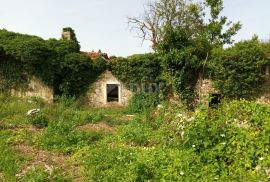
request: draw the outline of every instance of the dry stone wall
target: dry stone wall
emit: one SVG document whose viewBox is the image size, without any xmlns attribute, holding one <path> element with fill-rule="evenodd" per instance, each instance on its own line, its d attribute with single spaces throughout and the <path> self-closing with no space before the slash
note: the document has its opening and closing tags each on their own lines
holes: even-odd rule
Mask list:
<svg viewBox="0 0 270 182">
<path fill-rule="evenodd" d="M 208 105 L 210 95 L 212 94 L 216 94 L 220 92 L 216 89 L 214 87 L 213 81 L 209 79 L 200 78 L 198 81 L 196 88 L 196 89 L 198 96 L 198 100 L 197 102 L 202 104 L 206 104 Z"/>
</svg>

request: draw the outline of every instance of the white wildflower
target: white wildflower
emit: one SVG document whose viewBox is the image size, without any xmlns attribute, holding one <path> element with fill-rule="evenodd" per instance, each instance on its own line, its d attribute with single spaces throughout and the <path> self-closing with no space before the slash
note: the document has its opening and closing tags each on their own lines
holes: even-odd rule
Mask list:
<svg viewBox="0 0 270 182">
<path fill-rule="evenodd" d="M 50 165 L 45 164 L 46 171 L 48 171 L 50 175 L 51 173 L 52 175 L 53 170 L 53 166 L 48 166 Z"/>
<path fill-rule="evenodd" d="M 226 145 L 226 142 L 224 142 L 220 144 L 225 145 Z"/>
<path fill-rule="evenodd" d="M 190 118 L 188 118 L 187 121 L 189 121 L 189 122 L 194 120 L 196 118 L 192 117 Z"/>
<path fill-rule="evenodd" d="M 180 114 L 175 115 L 180 118 L 184 117 L 182 116 L 184 115 L 180 113 Z"/>
<path fill-rule="evenodd" d="M 195 146 L 197 145 L 192 145 L 193 148 L 197 147 Z"/>
<path fill-rule="evenodd" d="M 184 175 L 184 171 L 183 173 L 181 170 L 180 175 Z"/>
<path fill-rule="evenodd" d="M 260 157 L 259 159 L 260 161 L 264 160 L 264 157 Z"/>
<path fill-rule="evenodd" d="M 178 128 L 183 129 L 186 127 L 184 125 L 179 125 L 181 126 Z"/>
<path fill-rule="evenodd" d="M 225 134 L 222 134 L 219 136 L 224 137 L 225 137 Z"/>
<path fill-rule="evenodd" d="M 159 109 L 165 108 L 164 107 L 164 106 L 160 104 L 156 107 Z"/>
<path fill-rule="evenodd" d="M 180 135 L 183 140 L 184 137 L 184 133 L 186 132 L 182 131 L 180 134 Z"/>
</svg>

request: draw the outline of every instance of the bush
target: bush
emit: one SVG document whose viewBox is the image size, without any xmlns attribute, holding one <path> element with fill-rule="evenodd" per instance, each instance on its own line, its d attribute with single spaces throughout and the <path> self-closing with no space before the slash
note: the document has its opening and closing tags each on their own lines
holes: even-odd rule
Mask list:
<svg viewBox="0 0 270 182">
<path fill-rule="evenodd" d="M 112 148 L 105 146 L 96 146 L 92 148 L 88 147 L 79 151 L 75 156 L 80 156 L 78 161 L 82 161 L 82 165 L 83 165 L 87 176 L 89 181 L 134 181 L 134 175 L 132 167 L 136 160 L 136 150 L 122 147 Z"/>
<path fill-rule="evenodd" d="M 222 105 L 218 110 L 202 111 L 196 112 L 198 113 L 195 121 L 186 129 L 186 133 L 184 138 L 183 145 L 186 149 L 192 149 L 200 158 L 200 162 L 210 170 L 214 170 L 207 172 L 217 177 L 222 181 L 246 181 L 248 178 L 251 181 L 256 181 L 262 179 L 266 179 L 266 173 L 262 170 L 257 170 L 258 166 L 261 168 L 269 168 L 270 160 L 268 156 L 270 146 L 268 133 L 270 132 L 269 117 L 270 111 L 269 107 L 259 105 L 254 103 L 243 101 L 240 102 L 235 101 Z"/>
<path fill-rule="evenodd" d="M 128 110 L 131 112 L 137 113 L 141 113 L 154 107 L 158 105 L 159 101 L 159 98 L 157 94 L 149 93 L 145 93 L 141 92 L 134 95 L 129 102 L 128 106 Z"/>
<path fill-rule="evenodd" d="M 247 99 L 251 99 L 255 97 L 259 94 L 266 79 L 265 74 L 265 70 L 267 62 L 265 56 L 266 58 L 262 45 L 259 40 L 255 36 L 252 40 L 240 42 L 231 47 L 224 50 L 222 49 L 217 49 L 213 51 L 212 59 L 209 63 L 209 67 L 211 71 L 211 75 L 218 90 L 226 97 L 236 99 L 244 98 Z"/>
<path fill-rule="evenodd" d="M 29 116 L 29 122 L 34 126 L 38 128 L 44 128 L 48 126 L 48 119 L 44 114 L 40 113 L 37 113 L 31 116 Z"/>
<path fill-rule="evenodd" d="M 56 100 L 55 98 L 58 107 L 59 105 L 61 108 L 62 109 L 71 108 L 75 109 L 80 107 L 80 103 L 78 99 L 75 97 L 63 95 L 63 96 L 56 97 Z"/>
</svg>

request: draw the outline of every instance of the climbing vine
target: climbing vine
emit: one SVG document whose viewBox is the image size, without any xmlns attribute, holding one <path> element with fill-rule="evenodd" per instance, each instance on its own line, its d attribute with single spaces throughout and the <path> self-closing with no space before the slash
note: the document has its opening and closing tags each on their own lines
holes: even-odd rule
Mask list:
<svg viewBox="0 0 270 182">
<path fill-rule="evenodd" d="M 75 48 L 76 51 L 80 51 L 80 46 L 79 42 L 76 37 L 75 31 L 70 27 L 65 27 L 67 28 L 63 28 L 63 32 L 69 32 L 70 34 L 70 41 L 72 41 L 76 47 Z M 63 34 L 62 37 L 63 40 L 67 40 L 66 37 L 65 38 Z"/>
<path fill-rule="evenodd" d="M 1 75 L 4 79 L 6 84 L 2 84 L 2 90 L 7 90 L 17 85 L 15 80 L 20 80 L 17 78 L 24 78 L 23 75 L 27 75 L 27 80 L 34 76 L 40 79 L 47 85 L 53 88 L 56 95 L 78 96 L 85 92 L 89 86 L 105 68 L 104 63 L 100 64 L 100 61 L 94 62 L 88 57 L 80 53 L 78 49 L 79 44 L 76 40 L 76 36 L 72 34 L 73 40 L 69 41 L 64 39 L 58 40 L 55 39 L 45 40 L 35 36 L 25 35 L 12 32 L 5 30 L 0 30 L 0 36 L 1 58 L 0 62 L 1 66 Z"/>
<path fill-rule="evenodd" d="M 165 93 L 166 89 L 165 83 L 162 77 L 162 73 L 161 62 L 156 54 L 140 54 L 138 55 L 134 55 L 127 58 L 116 58 L 112 60 L 110 64 L 110 68 L 113 74 L 127 86 L 127 87 L 135 92 L 154 92 Z"/>
<path fill-rule="evenodd" d="M 53 88 L 55 95 L 79 96 L 87 91 L 87 89 L 104 70 L 109 68 L 116 77 L 121 81 L 130 89 L 136 92 L 157 92 L 165 96 L 171 84 L 181 99 L 187 101 L 188 104 L 192 104 L 196 95 L 195 88 L 199 73 L 203 71 L 202 69 L 209 70 L 209 77 L 213 79 L 218 90 L 225 96 L 229 98 L 254 98 L 259 92 L 261 87 L 265 81 L 265 67 L 270 63 L 266 59 L 267 48 L 256 38 L 238 43 L 228 49 L 218 48 L 211 50 L 213 48 L 201 37 L 192 40 L 188 40 L 184 32 L 177 30 L 167 30 L 163 40 L 157 46 L 157 53 L 153 54 L 145 54 L 135 55 L 125 58 L 113 58 L 108 65 L 104 59 L 100 58 L 93 61 L 78 50 L 78 42 L 73 30 L 72 37 L 72 41 L 63 39 L 59 40 L 54 39 L 44 40 L 39 37 L 15 33 L 5 30 L 0 30 L 0 91 L 7 91 L 18 88 L 22 89 L 26 87 L 32 76 L 34 76 L 41 80 L 47 85 Z M 200 48 L 205 42 L 204 49 Z M 206 64 L 209 54 L 209 59 Z"/>
<path fill-rule="evenodd" d="M 11 56 L 10 55 L 6 55 L 2 48 L 0 48 L 0 92 L 9 92 L 13 89 L 19 89 L 23 90 L 26 89 L 28 81 L 27 76 L 24 71 L 24 68 L 20 61 L 19 61 L 15 59 Z"/>
</svg>

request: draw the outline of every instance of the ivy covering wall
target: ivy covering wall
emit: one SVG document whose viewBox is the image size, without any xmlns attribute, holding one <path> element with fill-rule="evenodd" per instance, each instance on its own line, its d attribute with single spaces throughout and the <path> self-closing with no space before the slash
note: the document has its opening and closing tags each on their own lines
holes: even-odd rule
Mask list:
<svg viewBox="0 0 270 182">
<path fill-rule="evenodd" d="M 153 92 L 166 93 L 166 85 L 164 80 L 162 77 L 162 69 L 160 60 L 156 54 L 139 54 L 135 55 L 125 58 L 116 58 L 111 61 L 110 65 L 110 69 L 114 75 L 130 89 L 135 92 Z"/>
<path fill-rule="evenodd" d="M 61 39 L 60 40 L 54 39 L 45 40 L 39 37 L 15 33 L 5 30 L 0 30 L 0 92 L 9 91 L 17 87 L 21 89 L 26 88 L 31 77 L 35 76 L 54 90 L 55 95 L 62 95 L 78 97 L 87 91 L 89 86 L 104 70 L 109 69 L 128 88 L 135 92 L 154 92 L 166 96 L 171 84 L 178 94 L 192 103 L 191 99 L 194 98 L 194 88 L 203 63 L 207 71 L 208 75 L 214 82 L 216 87 L 225 97 L 238 99 L 242 98 L 251 99 L 255 97 L 260 93 L 260 89 L 265 82 L 265 69 L 269 62 L 266 58 L 269 52 L 270 43 L 263 43 L 256 38 L 238 43 L 229 48 L 225 49 L 221 48 L 215 49 L 209 54 L 209 60 L 202 62 L 198 61 L 198 53 L 193 51 L 192 44 L 189 48 L 174 52 L 174 49 L 170 49 L 169 53 L 163 54 L 143 54 L 135 55 L 125 58 L 113 58 L 108 64 L 104 59 L 100 58 L 93 61 L 78 50 L 80 46 L 73 30 L 71 40 Z M 67 28 L 65 31 L 73 29 Z"/>
<path fill-rule="evenodd" d="M 17 85 L 17 80 L 20 75 L 28 75 L 24 82 L 19 83 L 25 83 L 34 76 L 43 81 L 47 85 L 53 88 L 55 94 L 60 95 L 75 96 L 77 97 L 87 90 L 88 87 L 105 68 L 105 61 L 101 62 L 97 61 L 98 65 L 88 57 L 80 53 L 78 41 L 74 37 L 70 40 L 63 39 L 59 40 L 54 39 L 44 40 L 39 37 L 15 33 L 5 30 L 0 30 L 0 37 L 1 57 L 0 61 L 1 67 L 1 74 L 7 84 L 2 85 L 2 90 L 9 90 Z"/>
<path fill-rule="evenodd" d="M 7 92 L 14 88 L 19 88 L 23 90 L 26 89 L 27 83 L 27 76 L 28 75 L 24 74 L 24 68 L 20 61 L 17 60 L 13 57 L 9 55 L 6 55 L 5 51 L 0 46 L 0 92 Z"/>
</svg>

